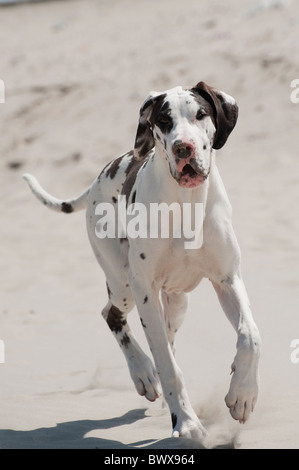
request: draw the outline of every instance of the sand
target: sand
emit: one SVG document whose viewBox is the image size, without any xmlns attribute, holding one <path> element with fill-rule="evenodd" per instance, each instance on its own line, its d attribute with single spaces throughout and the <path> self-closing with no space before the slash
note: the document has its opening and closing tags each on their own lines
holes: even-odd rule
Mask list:
<svg viewBox="0 0 299 470">
<path fill-rule="evenodd" d="M 33 448 L 163 449 L 192 448 L 282 449 L 299 447 L 299 363 L 291 361 L 292 341 L 299 338 L 298 294 L 299 290 L 299 231 L 298 204 L 299 166 L 298 149 L 299 103 L 291 102 L 291 81 L 299 77 L 298 51 L 299 3 L 294 1 L 141 0 L 70 0 L 22 4 L 0 8 L 0 78 L 5 82 L 5 103 L 0 104 L 1 202 L 1 283 L 0 338 L 5 345 L 5 363 L 0 363 L 0 449 Z M 217 154 L 218 165 L 233 207 L 234 226 L 242 251 L 243 275 L 263 342 L 260 373 L 261 389 L 256 409 L 247 424 L 241 425 L 231 418 L 224 402 L 230 380 L 230 366 L 235 353 L 236 336 L 221 309 L 208 280 L 191 293 L 189 313 L 177 337 L 177 360 L 183 371 L 192 403 L 210 434 L 203 444 L 171 438 L 170 418 L 159 402 L 152 404 L 136 394 L 122 354 L 99 313 L 106 302 L 105 279 L 91 251 L 86 233 L 84 212 L 68 215 L 52 213 L 35 200 L 21 176 L 25 172 L 33 173 L 47 190 L 58 197 L 70 197 L 78 194 L 90 184 L 109 160 L 133 147 L 140 105 L 151 90 L 161 91 L 179 85 L 191 87 L 202 80 L 234 96 L 240 107 L 240 118 L 226 145 Z M 147 348 L 136 310 L 131 313 L 131 324 L 141 344 Z"/>
</svg>

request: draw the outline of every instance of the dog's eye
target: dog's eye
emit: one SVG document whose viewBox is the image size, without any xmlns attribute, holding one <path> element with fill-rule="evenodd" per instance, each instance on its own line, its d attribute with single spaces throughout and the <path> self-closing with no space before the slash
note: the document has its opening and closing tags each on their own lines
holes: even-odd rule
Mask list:
<svg viewBox="0 0 299 470">
<path fill-rule="evenodd" d="M 171 123 L 171 119 L 170 116 L 169 116 L 165 114 L 160 114 L 159 116 L 158 114 L 157 121 L 158 123 L 163 125 L 167 125 Z"/>
<path fill-rule="evenodd" d="M 199 120 L 203 119 L 207 114 L 206 113 L 203 109 L 202 109 L 198 110 L 198 111 L 196 115 L 196 119 Z"/>
</svg>

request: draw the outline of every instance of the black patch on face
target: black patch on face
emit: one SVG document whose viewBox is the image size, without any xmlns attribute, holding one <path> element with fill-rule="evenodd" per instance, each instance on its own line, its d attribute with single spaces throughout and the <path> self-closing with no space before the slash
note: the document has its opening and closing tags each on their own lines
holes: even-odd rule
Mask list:
<svg viewBox="0 0 299 470">
<path fill-rule="evenodd" d="M 126 321 L 123 317 L 123 314 L 116 306 L 112 305 L 109 311 L 107 318 L 107 323 L 111 331 L 115 332 L 116 333 L 120 333 L 127 322 Z"/>
<path fill-rule="evenodd" d="M 209 102 L 201 96 L 196 93 L 192 92 L 191 93 L 195 100 L 198 104 L 200 106 L 199 111 L 202 110 L 203 110 L 204 113 L 211 118 L 215 127 L 216 127 L 215 114 L 213 108 Z"/>
<path fill-rule="evenodd" d="M 146 257 L 147 256 L 143 253 L 141 253 L 140 256 L 140 258 L 144 260 Z"/>
<path fill-rule="evenodd" d="M 128 348 L 128 344 L 129 345 L 131 341 L 128 335 L 126 334 L 128 333 L 125 333 L 122 338 L 120 342 L 122 346 L 125 346 L 123 347 Z"/>
<path fill-rule="evenodd" d="M 173 413 L 171 415 L 172 425 L 173 429 L 174 429 L 177 423 L 177 415 Z"/>
<path fill-rule="evenodd" d="M 170 105 L 168 101 L 163 102 L 157 102 L 153 110 L 150 120 L 150 122 L 152 126 L 156 125 L 162 132 L 164 134 L 168 134 L 171 130 L 173 126 L 173 120 L 171 116 Z"/>
<path fill-rule="evenodd" d="M 74 210 L 71 204 L 64 202 L 63 202 L 61 206 L 61 211 L 65 213 L 72 213 Z"/>
</svg>

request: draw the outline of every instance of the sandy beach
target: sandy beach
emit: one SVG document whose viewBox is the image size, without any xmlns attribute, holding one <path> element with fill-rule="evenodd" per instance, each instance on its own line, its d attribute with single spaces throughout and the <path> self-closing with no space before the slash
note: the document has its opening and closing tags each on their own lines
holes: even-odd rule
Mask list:
<svg viewBox="0 0 299 470">
<path fill-rule="evenodd" d="M 299 95 L 292 81 L 299 78 L 299 3 L 294 1 L 218 0 L 66 0 L 0 6 L 0 79 L 5 83 L 5 103 L 0 103 L 1 282 L 0 338 L 5 346 L 5 360 L 0 366 L 0 449 L 85 448 L 112 449 L 215 449 L 299 449 L 299 349 L 297 356 L 293 341 L 299 338 L 299 219 L 298 215 L 299 185 L 298 133 L 299 125 Z M 230 366 L 235 353 L 236 335 L 221 309 L 210 283 L 206 280 L 191 294 L 188 314 L 177 336 L 177 361 L 184 374 L 191 401 L 210 435 L 203 443 L 171 438 L 170 414 L 162 407 L 161 399 L 152 404 L 136 393 L 123 356 L 100 314 L 107 298 L 104 274 L 98 266 L 87 239 L 84 211 L 69 215 L 52 213 L 35 200 L 21 176 L 26 172 L 34 174 L 46 190 L 60 198 L 68 198 L 79 194 L 92 183 L 108 161 L 133 148 L 140 106 L 151 90 L 162 91 L 176 86 L 191 87 L 201 80 L 234 96 L 239 106 L 239 120 L 226 145 L 217 152 L 217 163 L 232 205 L 234 226 L 242 252 L 242 272 L 263 343 L 260 369 L 261 389 L 255 411 L 244 426 L 232 419 L 224 401 L 230 382 Z M 132 328 L 145 351 L 149 351 L 135 308 L 130 315 Z"/>
</svg>

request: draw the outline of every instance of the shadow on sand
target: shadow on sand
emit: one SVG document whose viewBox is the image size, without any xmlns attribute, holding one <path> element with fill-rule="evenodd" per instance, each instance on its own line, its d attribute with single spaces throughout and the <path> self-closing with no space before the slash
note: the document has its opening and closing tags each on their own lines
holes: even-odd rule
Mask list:
<svg viewBox="0 0 299 470">
<path fill-rule="evenodd" d="M 49 428 L 40 428 L 28 431 L 20 431 L 4 429 L 0 431 L 0 449 L 140 449 L 202 449 L 206 448 L 200 443 L 186 439 L 177 439 L 171 438 L 159 440 L 147 440 L 135 442 L 127 444 L 114 440 L 94 437 L 83 437 L 90 432 L 99 429 L 112 429 L 110 428 L 131 424 L 147 418 L 145 414 L 146 409 L 135 409 L 128 412 L 122 416 L 103 420 L 84 420 L 60 423 L 57 426 Z M 229 443 L 216 447 L 230 449 L 234 448 L 233 444 Z"/>
</svg>

